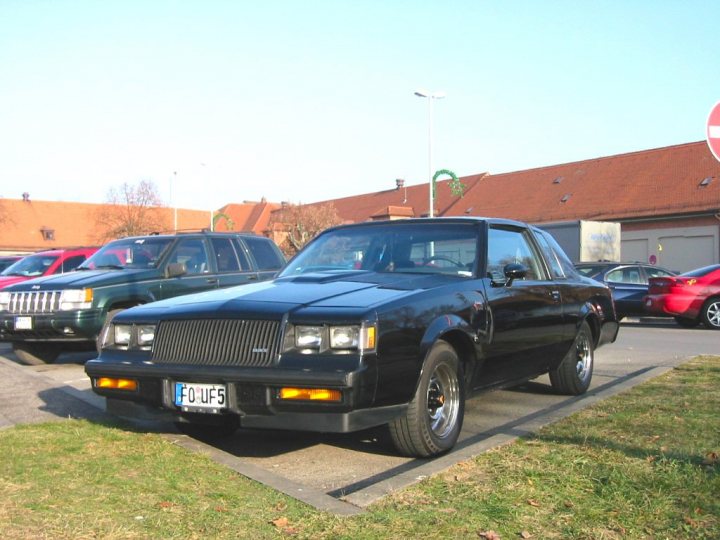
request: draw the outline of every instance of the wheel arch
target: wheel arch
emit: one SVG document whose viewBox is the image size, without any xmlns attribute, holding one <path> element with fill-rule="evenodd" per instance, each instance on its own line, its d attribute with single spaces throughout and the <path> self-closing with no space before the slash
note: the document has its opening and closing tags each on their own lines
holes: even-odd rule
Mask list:
<svg viewBox="0 0 720 540">
<path fill-rule="evenodd" d="M 429 325 L 421 342 L 421 356 L 422 361 L 415 385 L 414 391 L 416 390 L 423 373 L 426 361 L 434 345 L 441 341 L 446 343 L 454 349 L 466 378 L 465 384 L 467 385 L 467 380 L 477 359 L 477 353 L 472 334 L 471 328 L 465 320 L 455 315 L 445 315 L 438 318 Z"/>
</svg>

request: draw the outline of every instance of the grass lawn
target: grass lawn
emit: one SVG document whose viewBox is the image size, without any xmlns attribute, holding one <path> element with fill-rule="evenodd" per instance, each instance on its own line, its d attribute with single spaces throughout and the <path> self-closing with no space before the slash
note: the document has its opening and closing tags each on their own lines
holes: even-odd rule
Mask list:
<svg viewBox="0 0 720 540">
<path fill-rule="evenodd" d="M 486 453 L 379 502 L 357 517 L 341 518 L 318 511 L 223 468 L 201 455 L 191 454 L 159 436 L 76 420 L 13 427 L 0 432 L 0 536 L 4 539 L 47 538 L 359 538 L 614 539 L 618 538 L 720 539 L 720 357 L 699 357 L 660 377 L 541 430 L 538 434 Z"/>
</svg>

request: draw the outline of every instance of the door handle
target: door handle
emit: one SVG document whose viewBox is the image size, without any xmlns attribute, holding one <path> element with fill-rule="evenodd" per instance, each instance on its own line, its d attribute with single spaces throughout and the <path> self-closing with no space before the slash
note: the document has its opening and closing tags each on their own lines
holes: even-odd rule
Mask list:
<svg viewBox="0 0 720 540">
<path fill-rule="evenodd" d="M 209 278 L 205 281 L 209 284 L 214 284 L 218 283 L 218 279 L 214 278 Z"/>
</svg>

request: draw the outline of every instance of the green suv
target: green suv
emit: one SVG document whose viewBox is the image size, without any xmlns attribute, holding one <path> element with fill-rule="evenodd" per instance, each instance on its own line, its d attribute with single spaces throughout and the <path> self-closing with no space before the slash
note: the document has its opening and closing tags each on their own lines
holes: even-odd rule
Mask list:
<svg viewBox="0 0 720 540">
<path fill-rule="evenodd" d="M 103 329 L 118 311 L 134 306 L 181 295 L 271 279 L 285 263 L 282 253 L 270 239 L 252 234 L 197 232 L 123 238 L 110 242 L 70 273 L 34 279 L 0 290 L 0 341 L 11 342 L 15 353 L 21 361 L 31 364 L 52 363 L 62 351 L 92 350 Z"/>
</svg>

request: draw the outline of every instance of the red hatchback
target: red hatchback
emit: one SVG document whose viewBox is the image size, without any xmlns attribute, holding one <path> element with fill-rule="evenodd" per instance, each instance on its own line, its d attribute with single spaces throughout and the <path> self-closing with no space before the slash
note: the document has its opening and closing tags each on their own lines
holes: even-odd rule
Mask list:
<svg viewBox="0 0 720 540">
<path fill-rule="evenodd" d="M 95 252 L 98 249 L 94 247 L 84 248 L 59 249 L 49 250 L 35 253 L 22 258 L 8 267 L 0 273 L 0 289 L 19 282 L 38 277 L 64 273 L 73 270 Z"/>
<path fill-rule="evenodd" d="M 680 326 L 689 327 L 694 327 L 702 322 L 709 329 L 720 330 L 720 263 L 698 269 L 673 277 L 649 278 L 649 284 L 648 295 L 644 299 L 645 310 L 650 314 L 673 315 Z"/>
</svg>

